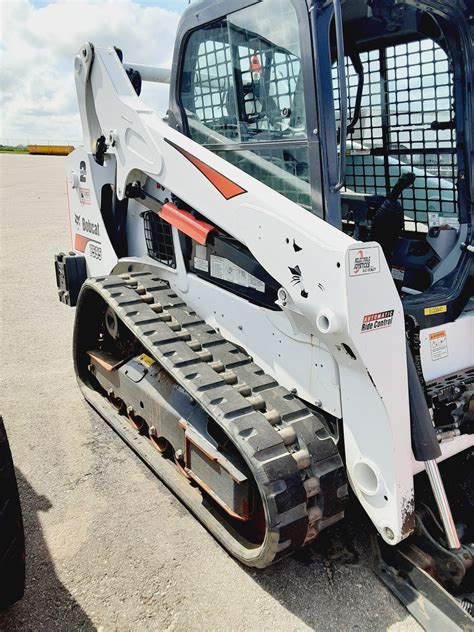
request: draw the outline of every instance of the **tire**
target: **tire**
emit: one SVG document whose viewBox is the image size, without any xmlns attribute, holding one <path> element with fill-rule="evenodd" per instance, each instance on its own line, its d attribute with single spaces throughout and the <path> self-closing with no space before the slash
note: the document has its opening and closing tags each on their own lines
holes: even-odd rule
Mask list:
<svg viewBox="0 0 474 632">
<path fill-rule="evenodd" d="M 0 609 L 6 609 L 23 597 L 25 584 L 25 545 L 23 523 L 17 484 L 11 453 L 2 417 L 0 415 Z"/>
</svg>

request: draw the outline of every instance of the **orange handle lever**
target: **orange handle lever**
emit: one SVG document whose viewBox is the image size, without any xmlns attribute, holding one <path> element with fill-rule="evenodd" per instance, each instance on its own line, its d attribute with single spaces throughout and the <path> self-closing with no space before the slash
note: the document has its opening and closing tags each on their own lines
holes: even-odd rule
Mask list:
<svg viewBox="0 0 474 632">
<path fill-rule="evenodd" d="M 178 208 L 173 204 L 167 201 L 162 207 L 159 213 L 160 218 L 166 221 L 191 238 L 198 243 L 202 245 L 206 244 L 209 233 L 215 230 L 215 227 L 203 221 L 195 219 L 192 214 Z"/>
</svg>

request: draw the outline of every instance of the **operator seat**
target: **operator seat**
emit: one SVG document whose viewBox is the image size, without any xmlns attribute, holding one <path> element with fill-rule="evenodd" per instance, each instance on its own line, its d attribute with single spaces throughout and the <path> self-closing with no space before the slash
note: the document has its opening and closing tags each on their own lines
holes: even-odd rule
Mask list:
<svg viewBox="0 0 474 632">
<path fill-rule="evenodd" d="M 470 299 L 474 294 L 473 255 L 466 249 L 462 252 L 459 264 L 447 275 L 439 280 L 422 293 L 415 295 L 407 295 L 402 300 L 403 307 L 406 314 L 414 317 L 420 328 L 439 326 L 455 320 L 463 310 Z"/>
</svg>

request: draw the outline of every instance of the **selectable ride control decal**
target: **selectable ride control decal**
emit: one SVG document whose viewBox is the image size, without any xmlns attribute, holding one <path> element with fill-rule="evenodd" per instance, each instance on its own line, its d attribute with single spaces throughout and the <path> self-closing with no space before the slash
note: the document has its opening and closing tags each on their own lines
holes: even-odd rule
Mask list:
<svg viewBox="0 0 474 632">
<path fill-rule="evenodd" d="M 205 163 L 171 141 L 167 139 L 165 139 L 167 143 L 177 150 L 194 165 L 221 194 L 227 201 L 248 191 L 246 190 L 234 182 Z"/>
</svg>

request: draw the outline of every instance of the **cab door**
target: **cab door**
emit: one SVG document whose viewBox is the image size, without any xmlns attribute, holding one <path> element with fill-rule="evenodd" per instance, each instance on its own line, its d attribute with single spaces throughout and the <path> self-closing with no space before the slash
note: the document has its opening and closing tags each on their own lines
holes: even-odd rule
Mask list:
<svg viewBox="0 0 474 632">
<path fill-rule="evenodd" d="M 307 10 L 304 2 L 290 2 L 283 0 L 264 0 L 245 6 L 240 2 L 223 3 L 227 15 L 216 15 L 216 9 L 205 14 L 196 29 L 196 14 L 185 14 L 178 33 L 178 45 L 171 98 L 170 123 L 193 139 L 311 212 L 323 217 L 319 148 L 317 141 L 316 106 L 314 87 L 314 70 Z"/>
</svg>

